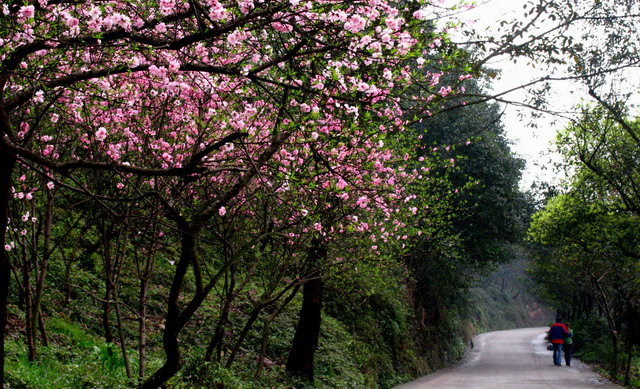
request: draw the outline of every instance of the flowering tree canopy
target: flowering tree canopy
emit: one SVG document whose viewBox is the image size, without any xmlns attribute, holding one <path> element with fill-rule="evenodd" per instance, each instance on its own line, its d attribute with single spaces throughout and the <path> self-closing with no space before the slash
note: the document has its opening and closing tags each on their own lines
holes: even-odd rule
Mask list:
<svg viewBox="0 0 640 389">
<path fill-rule="evenodd" d="M 425 112 L 425 104 L 403 105 L 400 99 L 407 86 L 416 83 L 433 88 L 433 93 L 412 98 L 425 101 L 451 93 L 451 87 L 438 86 L 441 73 L 411 71 L 406 62 L 413 57 L 421 66 L 427 57 L 436 55 L 443 40 L 418 22 L 430 14 L 417 3 L 405 4 L 403 10 L 385 2 L 285 2 L 221 4 L 217 1 L 197 2 L 173 2 L 71 3 L 4 6 L 2 64 L 3 108 L 6 118 L 3 142 L 19 159 L 65 175 L 83 167 L 152 176 L 189 175 L 229 186 L 258 162 L 267 144 L 273 146 L 270 154 L 292 160 L 332 153 L 343 160 L 356 145 L 356 152 L 371 156 L 368 150 L 378 148 L 385 133 L 399 129 L 407 106 Z M 352 138 L 338 149 L 323 150 L 328 140 Z M 274 153 L 287 143 L 297 150 Z M 229 198 L 221 198 L 212 208 L 220 209 Z M 368 204 L 368 198 L 359 196 L 359 205 Z M 346 181 L 333 178 L 342 190 Z M 375 120 L 380 125 L 358 128 Z M 418 33 L 433 35 L 416 39 Z"/>
<path fill-rule="evenodd" d="M 457 63 L 456 53 L 446 45 L 446 34 L 433 27 L 441 6 L 427 1 L 394 2 L 383 0 L 353 1 L 247 0 L 227 1 L 209 0 L 53 1 L 5 2 L 0 11 L 0 179 L 5 190 L 0 207 L 0 230 L 7 230 L 8 201 L 29 201 L 35 194 L 61 187 L 90 194 L 96 198 L 138 201 L 150 195 L 161 199 L 166 217 L 175 222 L 178 230 L 194 238 L 211 220 L 254 215 L 251 204 L 257 197 L 271 196 L 279 212 L 273 216 L 276 231 L 294 240 L 311 233 L 330 241 L 335 234 L 358 233 L 376 240 L 404 239 L 402 212 L 416 213 L 408 204 L 414 197 L 404 189 L 407 182 L 419 174 L 402 169 L 410 154 L 393 153 L 393 137 L 410 122 L 437 110 L 437 101 L 459 92 L 458 85 L 441 85 L 441 77 Z M 109 195 L 95 194 L 84 172 L 88 170 L 106 171 L 113 187 Z M 46 185 L 35 187 L 15 183 L 16 165 L 45 177 Z M 9 279 L 7 252 L 13 248 L 3 232 L 2 239 L 3 311 Z M 179 294 L 185 270 L 194 259 L 186 255 L 180 259 L 172 293 Z M 179 362 L 179 357 L 148 384 L 155 387 L 171 376 Z M 178 324 L 167 332 L 181 330 Z M 460 82 L 470 77 L 461 73 Z"/>
</svg>

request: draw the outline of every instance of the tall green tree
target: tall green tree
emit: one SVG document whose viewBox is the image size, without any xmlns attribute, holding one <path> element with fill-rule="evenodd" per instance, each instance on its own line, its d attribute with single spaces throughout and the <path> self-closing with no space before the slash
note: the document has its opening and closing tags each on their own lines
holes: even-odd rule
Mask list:
<svg viewBox="0 0 640 389">
<path fill-rule="evenodd" d="M 419 321 L 424 327 L 453 332 L 458 331 L 452 325 L 454 317 L 465 317 L 464 306 L 469 288 L 496 265 L 513 259 L 511 245 L 523 239 L 529 207 L 527 197 L 518 187 L 524 163 L 510 149 L 505 134 L 498 105 L 486 103 L 464 106 L 461 98 L 449 102 L 449 108 L 415 125 L 425 160 L 444 160 L 448 162 L 444 168 L 429 168 L 429 179 L 420 183 L 422 190 L 438 200 L 426 208 L 420 210 L 421 222 L 417 227 L 422 235 L 416 236 L 408 260 L 415 282 L 415 302 Z M 481 88 L 472 82 L 465 93 L 479 93 Z"/>
<path fill-rule="evenodd" d="M 558 145 L 573 173 L 566 192 L 551 199 L 544 208 L 535 214 L 530 229 L 532 239 L 551 248 L 551 253 L 537 257 L 534 268 L 534 274 L 545 290 L 558 304 L 578 314 L 589 313 L 588 307 L 583 307 L 583 296 L 591 296 L 608 325 L 613 353 L 611 364 L 613 373 L 618 372 L 620 351 L 624 351 L 627 357 L 624 367 L 625 382 L 630 382 L 631 360 L 634 355 L 633 347 L 637 342 L 635 335 L 639 330 L 635 319 L 640 305 L 639 273 L 640 267 L 640 244 L 637 181 L 640 154 L 633 136 L 619 123 L 605 107 L 599 106 L 595 108 L 584 108 L 581 120 L 571 125 L 558 136 Z M 628 120 L 629 129 L 637 128 L 636 121 Z"/>
</svg>

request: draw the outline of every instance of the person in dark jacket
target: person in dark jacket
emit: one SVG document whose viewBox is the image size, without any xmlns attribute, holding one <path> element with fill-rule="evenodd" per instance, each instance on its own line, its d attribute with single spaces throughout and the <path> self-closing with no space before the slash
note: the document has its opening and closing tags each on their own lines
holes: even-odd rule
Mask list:
<svg viewBox="0 0 640 389">
<path fill-rule="evenodd" d="M 560 318 L 557 318 L 555 323 L 550 326 L 549 333 L 549 340 L 553 345 L 553 357 L 554 365 L 561 366 L 562 358 L 562 353 L 564 341 L 564 338 L 571 335 L 564 324 L 562 322 Z"/>
</svg>

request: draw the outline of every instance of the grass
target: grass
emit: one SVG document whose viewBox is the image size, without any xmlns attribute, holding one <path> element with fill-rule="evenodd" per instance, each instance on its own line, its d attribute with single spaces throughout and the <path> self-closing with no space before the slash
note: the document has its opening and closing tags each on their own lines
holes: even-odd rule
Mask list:
<svg viewBox="0 0 640 389">
<path fill-rule="evenodd" d="M 28 361 L 28 351 L 21 339 L 9 339 L 6 344 L 5 377 L 9 388 L 45 388 L 50 389 L 95 388 L 125 388 L 130 387 L 129 382 L 123 367 L 124 363 L 116 346 L 112 344 L 106 344 L 99 339 L 85 332 L 82 327 L 67 322 L 60 318 L 52 318 L 47 321 L 47 327 L 51 343 L 49 347 L 39 346 L 36 361 Z"/>
</svg>

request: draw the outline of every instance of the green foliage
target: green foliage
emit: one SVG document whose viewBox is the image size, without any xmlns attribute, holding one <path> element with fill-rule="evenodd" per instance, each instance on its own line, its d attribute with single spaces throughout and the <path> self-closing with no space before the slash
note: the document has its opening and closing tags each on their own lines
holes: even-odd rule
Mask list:
<svg viewBox="0 0 640 389">
<path fill-rule="evenodd" d="M 82 328 L 69 322 L 62 317 L 53 317 L 46 321 L 48 330 L 57 335 L 63 343 L 67 343 L 73 346 L 80 345 L 91 345 L 95 340 L 95 338 L 86 333 Z"/>
<path fill-rule="evenodd" d="M 97 356 L 100 362 L 101 370 L 102 375 L 113 375 L 117 369 L 122 368 L 125 366 L 124 360 L 121 356 L 118 349 L 114 343 L 106 343 L 100 346 L 96 345 L 93 346 L 93 351 Z"/>
<path fill-rule="evenodd" d="M 171 388 L 208 388 L 223 387 L 227 389 L 242 389 L 251 387 L 238 376 L 237 372 L 233 370 L 225 368 L 218 363 L 214 362 L 203 362 L 194 358 L 189 358 L 186 362 L 181 374 L 177 375 L 169 384 Z"/>
<path fill-rule="evenodd" d="M 113 344 L 102 343 L 92 336 L 81 329 L 59 318 L 52 320 L 49 328 L 50 336 L 55 343 L 48 347 L 39 348 L 38 360 L 31 362 L 27 360 L 27 348 L 16 339 L 7 343 L 7 370 L 6 382 L 13 388 L 35 389 L 56 388 L 64 389 L 79 388 L 127 388 L 131 386 L 123 368 L 124 364 L 119 349 Z"/>
<path fill-rule="evenodd" d="M 612 352 L 611 344 L 607 324 L 602 316 L 594 315 L 577 318 L 571 322 L 571 326 L 574 331 L 574 354 L 583 361 L 589 363 L 602 363 L 610 359 L 605 356 L 611 356 Z"/>
<path fill-rule="evenodd" d="M 564 192 L 546 201 L 546 206 L 534 215 L 529 234 L 532 240 L 541 246 L 531 271 L 545 296 L 556 303 L 557 307 L 569 317 L 582 321 L 584 338 L 599 338 L 603 332 L 608 334 L 608 340 L 597 339 L 597 345 L 584 345 L 583 352 L 586 359 L 604 364 L 613 376 L 624 375 L 624 382 L 629 385 L 634 373 L 628 362 L 638 358 L 637 347 L 640 343 L 638 320 L 640 309 L 639 269 L 638 254 L 640 250 L 640 216 L 636 182 L 638 177 L 640 158 L 637 146 L 637 121 L 624 121 L 614 115 L 611 110 L 600 107 L 593 109 L 583 108 L 581 120 L 569 126 L 558 138 L 559 149 L 574 173 Z"/>
<path fill-rule="evenodd" d="M 364 387 L 389 388 L 413 378 L 416 374 L 414 364 L 418 362 L 414 350 L 410 348 L 412 338 L 407 302 L 402 300 L 401 284 L 389 283 L 390 289 L 377 290 L 383 294 L 371 294 L 373 285 L 362 280 L 367 287 L 347 288 L 339 293 L 338 288 L 346 285 L 329 283 L 325 290 L 325 305 L 318 348 L 315 354 L 315 382 L 312 384 L 301 379 L 289 376 L 285 371 L 284 364 L 293 336 L 301 304 L 300 296 L 296 297 L 271 325 L 265 367 L 258 379 L 254 379 L 255 369 L 264 323 L 259 321 L 252 330 L 243 346 L 243 352 L 231 369 L 224 368 L 219 362 L 202 362 L 201 355 L 205 346 L 190 346 L 184 368 L 171 382 L 171 388 L 209 388 L 224 383 L 226 388 L 262 388 L 285 387 L 309 388 Z M 245 321 L 246 308 L 234 314 L 230 331 L 237 331 Z M 204 343 L 202 338 L 190 341 L 192 345 Z M 353 303 L 361 300 L 369 302 L 363 305 Z"/>
<path fill-rule="evenodd" d="M 454 361 L 462 356 L 471 337 L 476 331 L 475 324 L 488 329 L 490 320 L 469 308 L 476 303 L 494 304 L 490 297 L 482 298 L 468 293 L 482 278 L 490 273 L 501 263 L 509 262 L 515 257 L 514 244 L 523 238 L 531 207 L 529 198 L 519 190 L 520 173 L 525 163 L 512 153 L 499 120 L 500 114 L 497 105 L 485 104 L 465 106 L 462 98 L 447 101 L 447 109 L 431 118 L 415 125 L 415 139 L 419 139 L 420 154 L 427 161 L 449 160 L 449 164 L 434 163 L 437 167 L 429 167 L 428 180 L 419 182 L 417 190 L 426 201 L 419 213 L 419 222 L 415 227 L 419 231 L 410 242 L 411 248 L 405 257 L 411 280 L 410 290 L 416 322 L 414 336 L 420 358 L 425 369 L 433 369 Z M 491 312 L 508 311 L 506 301 L 497 301 Z M 473 82 L 466 85 L 470 93 L 481 91 L 479 85 Z M 500 322 L 516 323 L 522 312 L 504 319 Z"/>
<path fill-rule="evenodd" d="M 367 387 L 391 387 L 425 371 L 419 356 L 417 345 L 413 339 L 413 326 L 414 318 L 407 300 L 403 299 L 407 292 L 403 286 L 402 273 L 382 272 L 381 277 L 368 277 L 366 273 L 354 275 L 350 278 L 334 278 L 325 287 L 326 299 L 325 312 L 340 321 L 358 341 L 355 348 L 359 366 L 366 374 L 368 381 Z"/>
<path fill-rule="evenodd" d="M 416 131 L 419 135 L 425 156 L 433 159 L 434 154 L 444 159 L 453 158 L 454 166 L 430 172 L 430 181 L 436 177 L 447 180 L 451 186 L 446 186 L 439 182 L 437 186 L 429 189 L 438 192 L 438 198 L 450 200 L 449 210 L 443 215 L 452 226 L 451 235 L 460 237 L 464 259 L 468 264 L 477 263 L 479 269 L 491 262 L 508 261 L 511 256 L 503 242 L 518 242 L 524 234 L 530 210 L 529 200 L 518 188 L 524 161 L 513 154 L 501 123 L 499 105 L 486 103 L 464 106 L 464 98 L 455 98 L 447 102 L 449 110 L 439 113 L 429 120 L 416 125 Z M 481 88 L 475 80 L 465 85 L 469 93 L 480 92 Z M 454 193 L 447 197 L 448 192 Z"/>
<path fill-rule="evenodd" d="M 367 370 L 367 361 L 362 361 L 365 345 L 358 346 L 358 341 L 347 330 L 344 325 L 328 315 L 323 318 L 321 334 L 315 359 L 317 379 L 316 387 L 327 388 L 350 387 L 376 387 L 376 376 Z M 389 363 L 379 358 L 378 362 Z M 375 358 L 375 353 L 369 356 Z"/>
<path fill-rule="evenodd" d="M 624 371 L 617 372 L 611 362 L 616 358 L 615 351 L 612 346 L 611 337 L 607 323 L 602 316 L 596 315 L 590 315 L 588 316 L 581 316 L 573 320 L 571 325 L 574 331 L 574 352 L 576 357 L 587 363 L 594 364 L 600 372 L 619 382 L 624 382 Z M 640 354 L 637 349 L 632 351 L 631 379 L 627 387 L 636 388 L 640 387 L 639 366 L 640 368 Z M 617 363 L 623 365 L 628 355 L 626 350 L 619 354 Z"/>
</svg>

